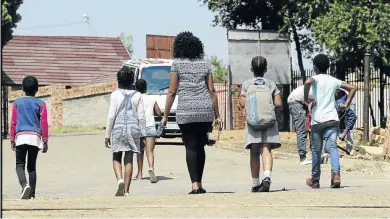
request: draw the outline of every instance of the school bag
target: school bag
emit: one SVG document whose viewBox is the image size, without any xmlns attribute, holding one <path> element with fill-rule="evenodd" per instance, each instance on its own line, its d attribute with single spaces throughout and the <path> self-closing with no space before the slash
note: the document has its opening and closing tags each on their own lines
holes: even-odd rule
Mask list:
<svg viewBox="0 0 390 219">
<path fill-rule="evenodd" d="M 246 119 L 248 126 L 249 126 L 256 131 L 262 131 L 272 127 L 276 121 L 275 111 L 275 107 L 273 101 L 273 97 L 270 89 L 263 78 L 256 78 L 249 86 L 247 90 L 246 100 L 245 105 L 245 111 Z"/>
</svg>

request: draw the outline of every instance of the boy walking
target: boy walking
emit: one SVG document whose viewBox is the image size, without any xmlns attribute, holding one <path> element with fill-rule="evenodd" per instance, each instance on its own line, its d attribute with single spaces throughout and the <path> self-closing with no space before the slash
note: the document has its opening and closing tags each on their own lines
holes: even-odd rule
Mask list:
<svg viewBox="0 0 390 219">
<path fill-rule="evenodd" d="M 292 117 L 293 125 L 294 123 L 296 133 L 298 154 L 300 159 L 300 165 L 306 165 L 311 164 L 311 161 L 306 158 L 307 151 L 306 149 L 307 133 L 306 129 L 305 124 L 307 113 L 307 105 L 304 99 L 304 86 L 302 85 L 293 90 L 288 97 L 287 101 L 289 108 L 290 114 Z M 312 93 L 310 89 L 309 99 L 312 99 Z"/>
<path fill-rule="evenodd" d="M 32 76 L 28 76 L 23 79 L 22 83 L 23 91 L 25 92 L 25 96 L 15 100 L 12 107 L 10 130 L 11 149 L 15 151 L 16 159 L 16 170 L 19 181 L 22 188 L 21 195 L 21 199 L 35 199 L 36 183 L 36 162 L 39 150 L 46 154 L 48 147 L 48 131 L 47 110 L 45 102 L 35 97 L 38 90 L 38 80 Z M 25 171 L 26 161 L 27 163 L 27 170 L 29 174 L 29 184 L 27 181 Z"/>
<path fill-rule="evenodd" d="M 347 98 L 344 104 L 339 105 L 340 109 L 344 109 L 349 106 L 356 92 L 356 88 L 331 76 L 326 74 L 330 64 L 329 58 L 323 54 L 318 54 L 313 60 L 313 68 L 316 75 L 310 78 L 305 82 L 304 89 L 304 99 L 308 104 L 309 98 L 309 90 L 312 87 L 314 101 L 310 103 L 309 107 L 313 106 L 312 110 L 311 129 L 312 151 L 312 176 L 305 181 L 307 185 L 313 188 L 320 188 L 320 178 L 321 172 L 320 168 L 321 160 L 321 154 L 323 147 L 323 139 L 325 139 L 325 151 L 329 153 L 331 165 L 331 188 L 340 188 L 341 181 L 340 176 L 340 170 L 339 155 L 336 141 L 338 136 L 339 128 L 339 119 L 336 107 L 335 96 L 336 89 L 342 88 L 349 91 Z"/>
<path fill-rule="evenodd" d="M 246 143 L 245 148 L 250 150 L 250 166 L 253 183 L 251 191 L 254 192 L 269 192 L 271 183 L 271 175 L 273 164 L 272 150 L 281 146 L 279 133 L 274 110 L 277 107 L 282 107 L 282 102 L 280 92 L 273 81 L 263 78 L 267 70 L 267 59 L 261 56 L 257 56 L 252 59 L 251 66 L 251 70 L 254 74 L 254 78 L 245 81 L 242 87 L 238 108 L 245 108 L 246 118 L 247 122 L 246 127 Z M 262 158 L 264 174 L 264 177 L 261 183 L 259 179 L 260 171 L 260 154 Z"/>
</svg>

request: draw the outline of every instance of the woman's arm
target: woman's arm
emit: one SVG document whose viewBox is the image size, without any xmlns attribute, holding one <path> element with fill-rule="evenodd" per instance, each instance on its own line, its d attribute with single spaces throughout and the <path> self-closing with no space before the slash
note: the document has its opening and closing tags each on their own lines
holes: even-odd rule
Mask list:
<svg viewBox="0 0 390 219">
<path fill-rule="evenodd" d="M 106 139 L 110 139 L 112 130 L 114 125 L 116 115 L 117 111 L 118 104 L 117 93 L 115 92 L 111 93 L 110 102 L 108 114 L 106 128 L 106 132 L 105 137 Z"/>
<path fill-rule="evenodd" d="M 161 117 L 162 113 L 161 110 L 158 105 L 157 102 L 155 102 L 154 107 L 154 112 L 156 116 Z"/>
<path fill-rule="evenodd" d="M 172 73 L 170 76 L 170 85 L 167 96 L 165 108 L 164 114 L 164 118 L 167 118 L 170 112 L 172 106 L 175 99 L 178 85 L 178 75 Z"/>
<path fill-rule="evenodd" d="M 212 74 L 208 74 L 207 79 L 208 90 L 209 90 L 213 105 L 214 105 L 214 110 L 215 118 L 218 119 L 220 118 L 219 107 L 218 103 L 218 99 L 214 86 L 213 81 Z"/>
</svg>

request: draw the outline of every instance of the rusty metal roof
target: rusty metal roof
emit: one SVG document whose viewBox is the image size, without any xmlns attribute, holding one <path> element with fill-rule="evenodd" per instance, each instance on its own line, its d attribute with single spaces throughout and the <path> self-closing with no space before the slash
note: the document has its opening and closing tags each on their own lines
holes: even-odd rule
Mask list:
<svg viewBox="0 0 390 219">
<path fill-rule="evenodd" d="M 121 68 L 123 61 L 131 59 L 119 38 L 97 37 L 69 36 L 14 36 L 12 40 L 5 46 L 3 53 L 3 68 L 6 75 L 3 78 L 7 85 L 20 85 L 24 76 L 31 75 L 36 76 L 39 81 L 40 85 L 62 84 L 63 85 L 78 86 L 90 83 L 94 78 L 109 74 L 114 74 Z"/>
</svg>

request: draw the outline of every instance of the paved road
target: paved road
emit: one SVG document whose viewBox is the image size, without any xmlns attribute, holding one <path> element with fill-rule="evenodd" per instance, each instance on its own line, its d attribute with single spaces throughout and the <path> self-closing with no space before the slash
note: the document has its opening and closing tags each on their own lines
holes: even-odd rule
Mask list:
<svg viewBox="0 0 390 219">
<path fill-rule="evenodd" d="M 48 154 L 39 154 L 38 163 L 38 178 L 37 201 L 17 201 L 20 190 L 15 171 L 15 157 L 9 146 L 8 142 L 4 142 L 3 155 L 3 204 L 5 217 L 201 217 L 386 217 L 390 216 L 390 179 L 380 166 L 384 164 L 354 160 L 342 160 L 342 169 L 352 171 L 342 171 L 343 188 L 338 190 L 329 189 L 330 178 L 328 165 L 323 167 L 322 189 L 313 190 L 305 186 L 304 181 L 310 172 L 310 166 L 299 166 L 296 158 L 281 156 L 274 161 L 272 192 L 265 194 L 250 194 L 251 181 L 248 154 L 217 149 L 208 147 L 204 184 L 209 194 L 194 196 L 185 195 L 190 191 L 190 184 L 185 162 L 185 154 L 184 147 L 180 145 L 158 145 L 156 149 L 156 172 L 160 181 L 156 184 L 151 184 L 148 180 L 134 181 L 131 186 L 131 197 L 114 198 L 116 182 L 112 169 L 110 151 L 103 146 L 103 134 L 96 135 L 60 136 L 51 138 Z M 143 172 L 148 173 L 146 164 Z"/>
</svg>

